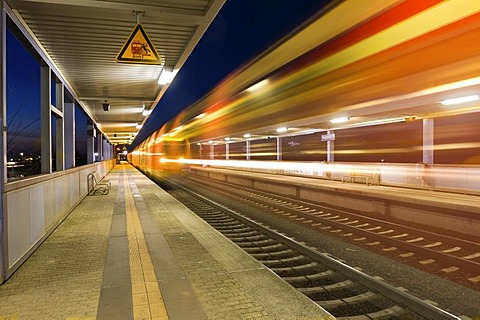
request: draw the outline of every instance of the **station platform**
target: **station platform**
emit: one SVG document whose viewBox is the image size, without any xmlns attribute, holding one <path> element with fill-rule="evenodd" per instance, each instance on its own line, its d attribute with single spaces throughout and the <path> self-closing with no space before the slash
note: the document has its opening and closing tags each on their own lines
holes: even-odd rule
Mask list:
<svg viewBox="0 0 480 320">
<path fill-rule="evenodd" d="M 7 282 L 0 286 L 0 319 L 207 319 L 334 319 L 329 314 L 283 281 L 198 217 L 129 164 L 119 164 L 105 177 L 111 181 L 112 187 L 108 195 L 97 194 L 85 197 L 63 222 Z"/>
</svg>

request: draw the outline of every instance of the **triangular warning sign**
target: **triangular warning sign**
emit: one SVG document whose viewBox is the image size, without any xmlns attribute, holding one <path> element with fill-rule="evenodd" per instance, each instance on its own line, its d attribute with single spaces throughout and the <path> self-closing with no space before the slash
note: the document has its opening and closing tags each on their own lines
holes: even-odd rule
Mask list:
<svg viewBox="0 0 480 320">
<path fill-rule="evenodd" d="M 137 24 L 130 36 L 126 42 L 117 56 L 115 61 L 122 63 L 149 64 L 161 64 L 162 60 L 142 27 L 141 24 Z"/>
</svg>

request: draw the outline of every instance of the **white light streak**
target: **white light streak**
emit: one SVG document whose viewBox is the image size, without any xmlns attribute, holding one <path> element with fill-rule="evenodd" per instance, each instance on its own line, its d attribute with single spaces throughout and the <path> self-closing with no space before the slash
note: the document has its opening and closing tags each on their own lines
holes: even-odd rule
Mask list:
<svg viewBox="0 0 480 320">
<path fill-rule="evenodd" d="M 346 122 L 350 120 L 350 118 L 346 117 L 340 117 L 338 118 L 337 118 L 330 120 L 330 122 L 335 124 L 337 123 L 341 123 Z"/>
<path fill-rule="evenodd" d="M 476 101 L 480 99 L 479 95 L 469 95 L 471 96 L 466 96 L 457 98 L 449 99 L 441 101 L 441 104 L 444 105 L 448 106 L 449 105 L 461 104 L 462 103 Z"/>
<path fill-rule="evenodd" d="M 267 80 L 269 79 L 265 79 L 249 87 L 246 91 L 251 92 L 256 91 L 263 87 L 267 85 L 269 81 Z"/>
</svg>

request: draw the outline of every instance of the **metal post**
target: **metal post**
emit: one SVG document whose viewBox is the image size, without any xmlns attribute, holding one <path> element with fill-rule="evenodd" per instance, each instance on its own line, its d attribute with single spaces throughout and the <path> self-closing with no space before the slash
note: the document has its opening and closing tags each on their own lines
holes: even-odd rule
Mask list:
<svg viewBox="0 0 480 320">
<path fill-rule="evenodd" d="M 334 140 L 330 140 L 330 138 L 327 142 L 327 162 L 334 162 Z M 327 131 L 327 135 L 335 134 L 334 133 L 334 131 L 329 131 L 331 130 Z"/>
<path fill-rule="evenodd" d="M 229 145 L 230 144 L 226 143 L 226 160 L 229 160 Z"/>
<path fill-rule="evenodd" d="M 2 129 L 1 131 L 0 146 L 2 150 L 2 153 L 0 169 L 2 179 L 0 190 L 2 196 L 0 198 L 0 284 L 6 279 L 6 270 L 7 266 L 6 259 L 6 245 L 7 241 L 6 228 L 7 228 L 5 216 L 6 209 L 4 206 L 4 191 L 7 180 L 6 160 L 7 153 L 6 110 L 7 106 L 6 105 L 6 13 L 4 9 L 5 4 L 3 0 L 0 0 L 0 105 L 1 125 Z"/>
<path fill-rule="evenodd" d="M 214 146 L 212 145 L 210 145 L 210 159 L 213 160 L 214 158 Z"/>
<path fill-rule="evenodd" d="M 52 134 L 51 125 L 51 68 L 47 65 L 42 65 L 41 68 L 41 136 L 41 171 L 44 175 L 52 172 L 52 151 L 51 132 Z"/>
<path fill-rule="evenodd" d="M 423 119 L 423 163 L 428 164 L 433 164 L 434 162 L 434 119 Z"/>
<path fill-rule="evenodd" d="M 62 115 L 55 115 L 56 119 L 55 124 L 56 122 L 56 171 L 63 171 L 65 168 L 65 160 L 64 162 L 65 154 L 65 143 L 64 139 L 65 135 L 64 128 L 65 127 L 64 122 L 64 117 L 63 113 L 64 109 L 64 84 L 57 82 L 56 85 L 56 109 L 62 112 Z"/>
<path fill-rule="evenodd" d="M 64 106 L 64 123 L 65 135 L 64 139 L 65 149 L 65 169 L 67 169 L 75 167 L 75 103 L 66 103 Z"/>
<path fill-rule="evenodd" d="M 87 138 L 87 164 L 95 163 L 94 162 L 94 154 L 95 138 L 93 132 L 94 134 L 95 130 L 94 125 L 90 125 L 92 124 L 88 125 L 87 126 L 87 133 L 88 131 Z"/>
<path fill-rule="evenodd" d="M 108 158 L 108 149 L 107 140 L 103 138 L 102 141 L 102 160 L 107 160 Z"/>
<path fill-rule="evenodd" d="M 250 160 L 250 142 L 248 139 L 246 142 L 246 160 Z"/>
<path fill-rule="evenodd" d="M 103 160 L 103 134 L 100 132 L 98 132 L 97 139 L 97 151 L 98 155 L 97 157 L 97 161 L 100 162 Z"/>
<path fill-rule="evenodd" d="M 282 159 L 282 139 L 279 137 L 277 137 L 277 161 L 281 161 Z"/>
</svg>

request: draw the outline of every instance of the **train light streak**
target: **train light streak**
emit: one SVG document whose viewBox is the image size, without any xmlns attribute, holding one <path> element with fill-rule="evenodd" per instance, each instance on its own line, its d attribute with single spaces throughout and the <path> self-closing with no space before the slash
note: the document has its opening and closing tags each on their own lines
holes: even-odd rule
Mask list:
<svg viewBox="0 0 480 320">
<path fill-rule="evenodd" d="M 339 123 L 343 123 L 348 121 L 351 119 L 347 117 L 340 117 L 338 118 L 337 118 L 330 120 L 330 122 L 335 124 Z"/>
<path fill-rule="evenodd" d="M 268 79 L 265 79 L 249 87 L 246 91 L 251 92 L 256 91 L 263 87 L 265 87 L 268 83 L 269 82 Z"/>
<path fill-rule="evenodd" d="M 206 113 L 202 113 L 198 115 L 193 119 L 201 119 L 205 117 L 206 115 Z"/>
<path fill-rule="evenodd" d="M 471 96 L 466 96 L 457 98 L 449 99 L 441 101 L 441 104 L 446 106 L 459 104 L 469 102 L 476 101 L 480 99 L 479 95 L 469 95 Z"/>
</svg>

